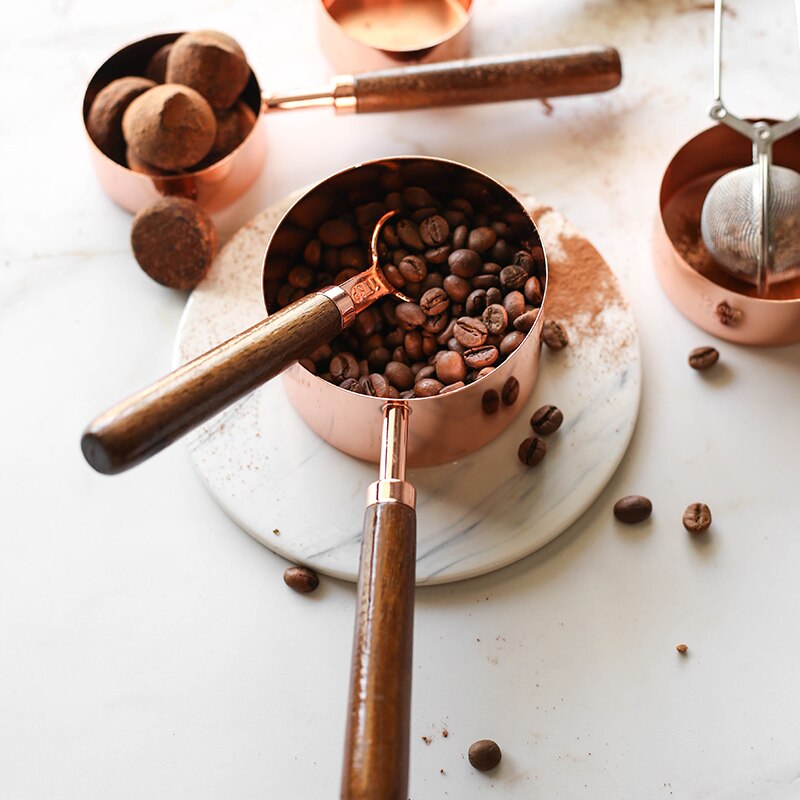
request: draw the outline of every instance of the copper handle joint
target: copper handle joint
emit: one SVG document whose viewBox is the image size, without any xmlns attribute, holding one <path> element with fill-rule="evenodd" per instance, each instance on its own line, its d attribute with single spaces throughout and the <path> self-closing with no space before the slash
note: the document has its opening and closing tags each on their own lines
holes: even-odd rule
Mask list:
<svg viewBox="0 0 800 800">
<path fill-rule="evenodd" d="M 324 107 L 333 107 L 337 113 L 355 112 L 357 104 L 355 93 L 355 80 L 350 74 L 333 77 L 331 84 L 302 91 L 288 92 L 280 92 L 272 94 L 262 94 L 261 106 L 263 112 L 296 110 L 300 109 Z"/>
<path fill-rule="evenodd" d="M 334 285 L 321 290 L 320 293 L 328 298 L 336 305 L 341 317 L 342 329 L 349 327 L 354 322 L 356 315 L 356 307 L 349 293 L 340 286 Z"/>
<path fill-rule="evenodd" d="M 409 406 L 406 402 L 389 400 L 383 407 L 384 414 L 382 432 L 382 443 L 379 480 L 369 486 L 367 494 L 367 504 L 400 502 L 414 509 L 415 506 L 415 488 L 405 480 L 406 466 Z"/>
<path fill-rule="evenodd" d="M 414 486 L 405 480 L 389 479 L 383 479 L 374 482 L 368 486 L 366 505 L 368 506 L 380 503 L 401 503 L 411 508 L 415 508 L 416 494 Z"/>
</svg>

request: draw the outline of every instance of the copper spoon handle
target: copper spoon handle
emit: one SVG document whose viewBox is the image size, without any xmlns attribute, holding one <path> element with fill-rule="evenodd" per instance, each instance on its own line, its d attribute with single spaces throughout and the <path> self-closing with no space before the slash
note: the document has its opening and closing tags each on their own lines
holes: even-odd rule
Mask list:
<svg viewBox="0 0 800 800">
<path fill-rule="evenodd" d="M 274 377 L 293 362 L 307 355 L 320 345 L 334 338 L 342 329 L 342 316 L 335 302 L 323 293 L 314 293 L 300 300 L 177 369 L 154 384 L 111 408 L 92 422 L 82 436 L 81 444 L 84 455 L 93 468 L 104 474 L 115 474 L 130 468 L 160 451 L 178 438 L 260 385 Z"/>
<path fill-rule="evenodd" d="M 331 105 L 338 112 L 369 113 L 575 95 L 609 90 L 619 85 L 622 76 L 620 55 L 616 49 L 603 46 L 587 46 L 532 54 L 484 57 L 425 65 L 400 67 L 354 75 L 335 76 L 330 85 L 295 92 L 264 95 L 261 106 L 264 111 L 289 110 Z"/>
<path fill-rule="evenodd" d="M 412 486 L 404 480 L 408 406 L 401 401 L 390 401 L 384 409 L 381 479 L 370 487 L 365 517 L 358 585 L 358 594 L 341 798 L 345 800 L 407 800 L 410 723 L 416 547 L 415 493 Z"/>
</svg>

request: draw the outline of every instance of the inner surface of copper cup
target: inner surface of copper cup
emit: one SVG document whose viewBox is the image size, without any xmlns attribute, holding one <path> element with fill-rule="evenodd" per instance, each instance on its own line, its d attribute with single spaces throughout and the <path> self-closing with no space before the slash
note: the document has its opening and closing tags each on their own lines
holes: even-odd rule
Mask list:
<svg viewBox="0 0 800 800">
<path fill-rule="evenodd" d="M 240 98 L 253 112 L 257 122 L 242 142 L 230 153 L 208 166 L 190 168 L 177 174 L 148 175 L 131 169 L 100 150 L 88 134 L 92 164 L 104 190 L 116 203 L 132 213 L 137 212 L 162 196 L 178 196 L 193 200 L 210 212 L 221 210 L 240 197 L 256 180 L 264 164 L 266 148 L 262 127 L 263 121 L 260 86 L 252 69 L 248 82 Z M 88 113 L 97 94 L 112 81 L 127 76 L 144 76 L 150 59 L 162 46 L 174 42 L 183 32 L 160 34 L 133 42 L 114 53 L 96 72 L 88 84 L 84 97 L 82 110 L 85 129 Z"/>
<path fill-rule="evenodd" d="M 413 186 L 423 187 L 435 197 L 446 200 L 462 197 L 493 220 L 507 222 L 521 246 L 530 251 L 543 278 L 544 295 L 535 323 L 520 346 L 489 374 L 454 391 L 432 397 L 407 399 L 410 409 L 408 451 L 409 465 L 421 466 L 448 462 L 472 452 L 500 435 L 524 406 L 532 390 L 538 372 L 539 342 L 546 296 L 546 259 L 537 229 L 523 206 L 507 189 L 489 177 L 469 167 L 437 158 L 403 156 L 365 163 L 336 174 L 311 189 L 284 215 L 271 240 L 264 260 L 264 296 L 270 314 L 278 310 L 277 294 L 291 268 L 304 262 L 304 251 L 322 222 L 346 214 L 355 215 L 358 208 L 374 202 L 383 202 L 387 194 Z M 386 399 L 350 392 L 313 374 L 303 366 L 295 365 L 285 373 L 285 389 L 297 412 L 314 431 L 333 446 L 356 457 L 375 462 L 379 460 L 382 408 Z M 363 232 L 361 246 L 367 251 L 369 238 Z"/>
</svg>

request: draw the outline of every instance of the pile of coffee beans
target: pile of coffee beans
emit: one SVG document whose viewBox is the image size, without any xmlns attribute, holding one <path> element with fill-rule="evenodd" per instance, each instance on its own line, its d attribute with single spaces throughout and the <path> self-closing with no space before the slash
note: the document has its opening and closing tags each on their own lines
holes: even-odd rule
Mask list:
<svg viewBox="0 0 800 800">
<path fill-rule="evenodd" d="M 537 319 L 543 296 L 543 256 L 539 247 L 533 253 L 520 242 L 510 224 L 490 217 L 463 197 L 442 201 L 418 185 L 387 194 L 382 202 L 362 203 L 353 213 L 323 222 L 304 250 L 304 263 L 292 268 L 277 291 L 277 305 L 284 306 L 323 286 L 342 283 L 368 267 L 370 237 L 378 220 L 391 209 L 399 212 L 382 225 L 377 247 L 380 265 L 386 280 L 408 298 L 405 302 L 389 296 L 360 312 L 351 328 L 301 362 L 307 369 L 344 389 L 377 397 L 424 398 L 456 390 L 491 372 L 520 346 Z"/>
</svg>

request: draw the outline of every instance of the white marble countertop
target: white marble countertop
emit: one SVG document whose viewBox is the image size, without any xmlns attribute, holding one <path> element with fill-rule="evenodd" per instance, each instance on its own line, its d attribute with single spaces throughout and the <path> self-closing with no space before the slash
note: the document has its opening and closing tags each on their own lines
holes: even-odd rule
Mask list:
<svg viewBox="0 0 800 800">
<path fill-rule="evenodd" d="M 677 147 L 709 124 L 712 13 L 709 4 L 682 0 L 526 2 L 522 0 L 475 0 L 474 53 L 511 52 L 601 42 L 620 48 L 625 76 L 622 88 L 606 95 L 552 101 L 552 114 L 537 102 L 347 119 L 316 111 L 270 118 L 266 170 L 249 195 L 216 219 L 225 235 L 286 194 L 358 160 L 403 152 L 453 157 L 516 185 L 557 208 L 594 242 L 614 269 L 633 304 L 641 336 L 644 384 L 640 418 L 629 453 L 605 492 L 576 525 L 543 550 L 504 570 L 463 583 L 419 589 L 417 596 L 410 798 L 800 798 L 800 637 L 799 346 L 758 350 L 713 341 L 671 307 L 654 277 L 649 246 L 661 174 Z M 353 585 L 328 578 L 310 597 L 293 594 L 281 582 L 285 562 L 242 533 L 206 493 L 181 445 L 116 479 L 95 475 L 77 447 L 82 428 L 97 412 L 166 371 L 185 296 L 158 286 L 140 273 L 128 249 L 129 216 L 105 198 L 91 172 L 79 111 L 85 83 L 102 61 L 122 44 L 154 32 L 209 27 L 225 30 L 241 41 L 263 85 L 277 88 L 318 84 L 331 74 L 318 49 L 311 0 L 105 4 L 92 0 L 10 5 L 0 35 L 3 183 L 0 195 L 0 355 L 4 427 L 0 466 L 0 797 L 15 800 L 53 798 L 332 798 L 338 796 L 354 602 Z M 739 114 L 784 117 L 797 112 L 800 66 L 790 0 L 736 0 L 727 19 L 729 105 Z M 615 499 L 633 492 L 652 497 L 654 517 L 641 527 L 621 527 L 610 514 Z M 499 770 L 479 775 L 466 762 L 466 749 L 477 738 L 495 738 L 505 753 Z M 708 502 L 715 522 L 703 541 L 690 539 L 679 521 L 686 504 Z M 685 365 L 691 347 L 715 343 L 723 356 L 713 372 L 700 376 Z"/>
</svg>

